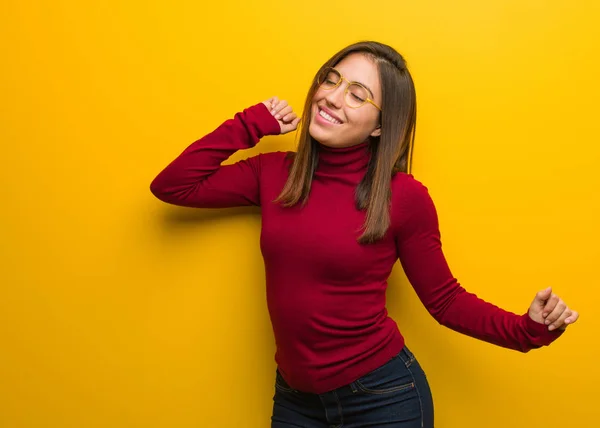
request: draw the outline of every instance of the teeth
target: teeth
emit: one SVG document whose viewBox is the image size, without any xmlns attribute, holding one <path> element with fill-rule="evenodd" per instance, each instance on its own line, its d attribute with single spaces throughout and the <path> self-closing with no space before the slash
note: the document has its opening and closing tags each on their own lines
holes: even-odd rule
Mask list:
<svg viewBox="0 0 600 428">
<path fill-rule="evenodd" d="M 332 123 L 337 124 L 341 124 L 341 122 L 329 115 L 325 112 L 323 110 L 319 110 L 319 115 Z"/>
</svg>

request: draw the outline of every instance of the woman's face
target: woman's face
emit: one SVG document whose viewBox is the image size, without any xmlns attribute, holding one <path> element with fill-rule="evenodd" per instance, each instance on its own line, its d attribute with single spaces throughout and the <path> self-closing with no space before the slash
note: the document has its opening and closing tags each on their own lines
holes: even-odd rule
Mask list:
<svg viewBox="0 0 600 428">
<path fill-rule="evenodd" d="M 347 81 L 343 81 L 336 89 L 327 90 L 319 87 L 312 100 L 309 132 L 312 137 L 323 145 L 334 148 L 348 147 L 362 143 L 370 136 L 379 136 L 381 131 L 379 124 L 379 110 L 373 105 L 367 102 L 359 108 L 353 108 L 347 105 L 344 99 L 348 81 L 360 83 L 372 92 L 371 97 L 376 104 L 381 106 L 381 87 L 377 65 L 368 57 L 359 53 L 354 53 L 341 60 L 335 67 Z"/>
</svg>

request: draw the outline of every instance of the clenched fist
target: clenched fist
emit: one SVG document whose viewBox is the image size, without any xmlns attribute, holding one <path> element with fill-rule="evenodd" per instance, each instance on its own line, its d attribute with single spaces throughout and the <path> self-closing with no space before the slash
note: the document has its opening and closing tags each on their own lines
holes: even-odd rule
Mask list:
<svg viewBox="0 0 600 428">
<path fill-rule="evenodd" d="M 529 309 L 528 313 L 531 319 L 539 323 L 547 325 L 550 331 L 557 329 L 565 330 L 567 326 L 577 321 L 579 314 L 567 306 L 565 302 L 558 296 L 552 292 L 552 287 L 548 288 L 537 293 Z"/>
<path fill-rule="evenodd" d="M 278 97 L 273 97 L 263 102 L 263 103 L 269 110 L 278 122 L 280 126 L 281 134 L 285 134 L 295 130 L 300 122 L 301 118 L 294 113 L 292 107 L 288 105 L 287 101 L 278 99 Z"/>
</svg>

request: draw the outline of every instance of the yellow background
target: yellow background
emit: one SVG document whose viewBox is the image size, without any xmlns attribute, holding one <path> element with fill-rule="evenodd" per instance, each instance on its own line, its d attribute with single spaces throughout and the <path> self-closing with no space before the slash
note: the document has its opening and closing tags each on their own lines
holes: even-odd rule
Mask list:
<svg viewBox="0 0 600 428">
<path fill-rule="evenodd" d="M 581 321 L 550 347 L 524 355 L 482 343 L 439 326 L 423 309 L 398 266 L 390 279 L 389 309 L 429 376 L 435 400 L 437 427 L 598 427 L 598 296 L 600 151 L 598 138 L 600 8 L 597 1 L 528 0 L 310 1 L 125 2 L 7 1 L 0 3 L 0 110 L 1 165 L 0 428 L 269 427 L 274 377 L 274 343 L 265 303 L 263 267 L 258 245 L 260 219 L 258 209 L 206 211 L 170 207 L 152 198 L 148 186 L 156 174 L 188 145 L 243 108 L 276 94 L 300 109 L 314 71 L 335 51 L 352 42 L 370 38 L 391 44 L 406 56 L 417 86 L 419 113 L 413 174 L 429 187 L 439 212 L 444 247 L 453 272 L 467 289 L 506 309 L 523 314 L 537 290 L 550 286 L 581 314 Z M 236 154 L 232 161 L 263 151 L 292 149 L 294 135 L 266 138 L 257 148 Z"/>
</svg>

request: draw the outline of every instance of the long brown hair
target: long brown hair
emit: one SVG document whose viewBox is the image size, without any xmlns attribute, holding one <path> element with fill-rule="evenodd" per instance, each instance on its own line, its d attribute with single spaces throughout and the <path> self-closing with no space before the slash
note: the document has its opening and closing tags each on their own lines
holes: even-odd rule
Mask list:
<svg viewBox="0 0 600 428">
<path fill-rule="evenodd" d="M 410 172 L 416 124 L 416 94 L 414 84 L 404 59 L 399 53 L 388 45 L 371 41 L 366 41 L 353 44 L 343 49 L 331 57 L 319 70 L 314 78 L 305 102 L 297 153 L 293 155 L 293 161 L 286 184 L 276 201 L 287 207 L 293 206 L 299 202 L 306 203 L 310 192 L 313 177 L 318 165 L 318 143 L 309 134 L 311 108 L 312 100 L 319 87 L 318 79 L 324 67 L 334 67 L 347 56 L 354 53 L 361 53 L 373 60 L 378 68 L 382 94 L 382 111 L 380 115 L 381 135 L 377 137 L 371 137 L 368 144 L 371 155 L 366 174 L 355 190 L 356 208 L 367 212 L 362 234 L 358 239 L 359 244 L 372 243 L 383 238 L 390 225 L 389 207 L 391 196 L 391 177 L 398 172 Z"/>
</svg>

